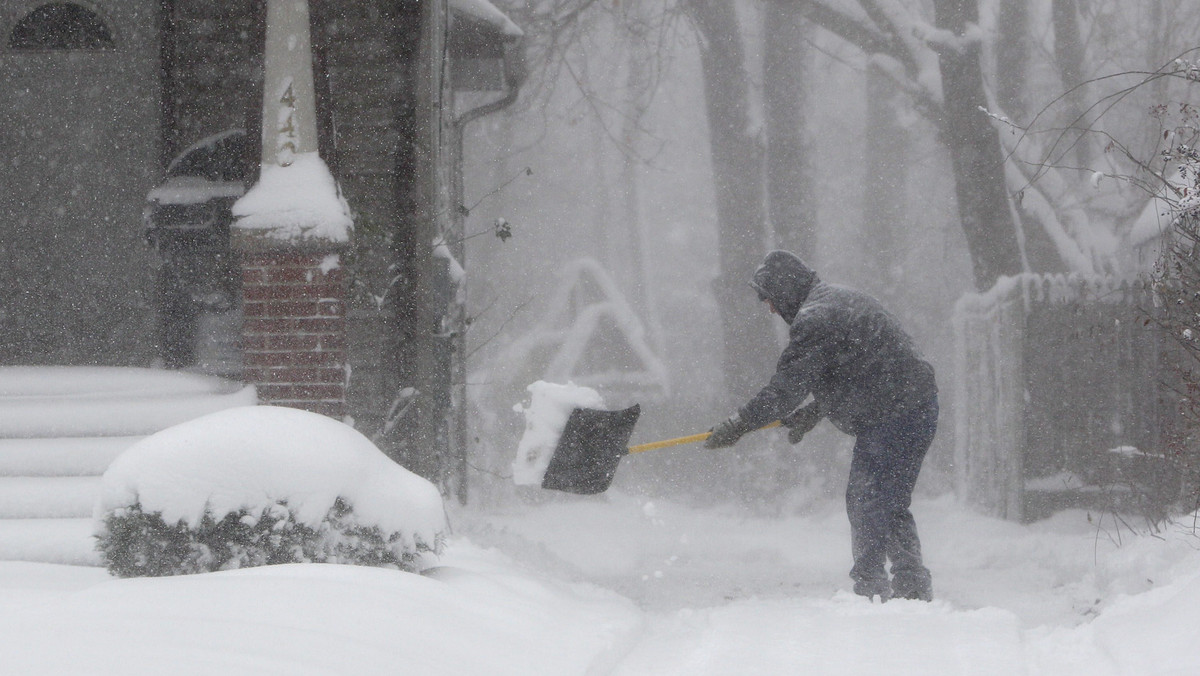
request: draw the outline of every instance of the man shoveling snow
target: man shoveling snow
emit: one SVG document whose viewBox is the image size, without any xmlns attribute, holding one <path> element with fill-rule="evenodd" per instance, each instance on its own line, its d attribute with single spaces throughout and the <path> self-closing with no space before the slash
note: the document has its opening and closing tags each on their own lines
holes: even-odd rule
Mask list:
<svg viewBox="0 0 1200 676">
<path fill-rule="evenodd" d="M 756 271 L 750 284 L 769 308 L 790 324 L 789 339 L 770 382 L 740 410 L 711 429 L 706 448 L 732 447 L 741 436 L 779 418 L 790 428 L 789 440 L 795 444 L 825 416 L 841 431 L 856 437 L 846 496 L 854 561 L 851 573 L 855 593 L 884 601 L 894 597 L 932 601 L 931 574 L 922 562 L 921 550 L 910 503 L 921 465 L 937 428 L 938 402 L 934 372 L 896 320 L 874 298 L 853 289 L 825 283 L 795 255 L 785 251 L 771 251 Z M 801 407 L 811 393 L 815 403 Z M 891 559 L 891 581 L 884 565 Z"/>
</svg>

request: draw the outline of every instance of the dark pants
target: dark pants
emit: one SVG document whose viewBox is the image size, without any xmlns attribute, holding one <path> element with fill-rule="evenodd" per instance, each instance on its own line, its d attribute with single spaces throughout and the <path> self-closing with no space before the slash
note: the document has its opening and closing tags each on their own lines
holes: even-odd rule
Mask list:
<svg viewBox="0 0 1200 676">
<path fill-rule="evenodd" d="M 847 510 L 850 523 L 854 564 L 850 574 L 855 583 L 855 592 L 867 596 L 880 595 L 930 599 L 932 594 L 931 575 L 922 562 L 921 550 L 914 519 L 910 510 L 911 498 L 923 460 L 936 431 L 939 408 L 936 399 L 931 404 L 859 434 L 856 439 L 846 494 Z M 889 582 L 885 562 L 890 559 L 893 579 Z"/>
</svg>

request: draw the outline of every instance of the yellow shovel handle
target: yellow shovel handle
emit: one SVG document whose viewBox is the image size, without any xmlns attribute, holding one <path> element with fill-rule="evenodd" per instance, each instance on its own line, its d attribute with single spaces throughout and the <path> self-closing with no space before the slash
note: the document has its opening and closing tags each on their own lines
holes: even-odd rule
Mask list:
<svg viewBox="0 0 1200 676">
<path fill-rule="evenodd" d="M 711 432 L 706 432 L 697 434 L 660 441 L 646 443 L 634 446 L 628 448 L 629 453 L 638 453 L 665 447 L 697 442 L 705 440 L 710 436 Z M 767 429 L 781 426 L 782 422 L 777 420 L 758 429 Z"/>
</svg>

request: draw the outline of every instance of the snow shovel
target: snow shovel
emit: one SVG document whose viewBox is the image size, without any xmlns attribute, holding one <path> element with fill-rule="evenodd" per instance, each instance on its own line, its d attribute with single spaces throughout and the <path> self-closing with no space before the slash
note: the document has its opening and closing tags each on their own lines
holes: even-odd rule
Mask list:
<svg viewBox="0 0 1200 676">
<path fill-rule="evenodd" d="M 614 411 L 580 408 L 573 409 L 556 446 L 542 481 L 541 488 L 583 495 L 591 495 L 604 492 L 609 488 L 621 458 L 630 453 L 638 453 L 665 447 L 703 441 L 711 435 L 707 432 L 627 447 L 627 445 L 640 413 L 640 406 L 636 404 L 628 408 Z M 761 429 L 779 426 L 780 422 L 775 420 Z"/>
</svg>

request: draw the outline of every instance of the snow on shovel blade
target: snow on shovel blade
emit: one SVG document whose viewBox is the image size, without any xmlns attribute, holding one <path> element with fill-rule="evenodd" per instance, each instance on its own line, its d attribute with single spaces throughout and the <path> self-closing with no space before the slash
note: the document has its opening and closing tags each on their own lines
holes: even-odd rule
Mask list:
<svg viewBox="0 0 1200 676">
<path fill-rule="evenodd" d="M 602 493 L 609 487 L 621 458 L 628 453 L 628 442 L 640 413 L 640 406 L 636 404 L 623 410 L 611 411 L 582 408 L 576 408 L 571 412 L 548 466 L 541 484 L 542 488 L 584 495 Z"/>
</svg>

